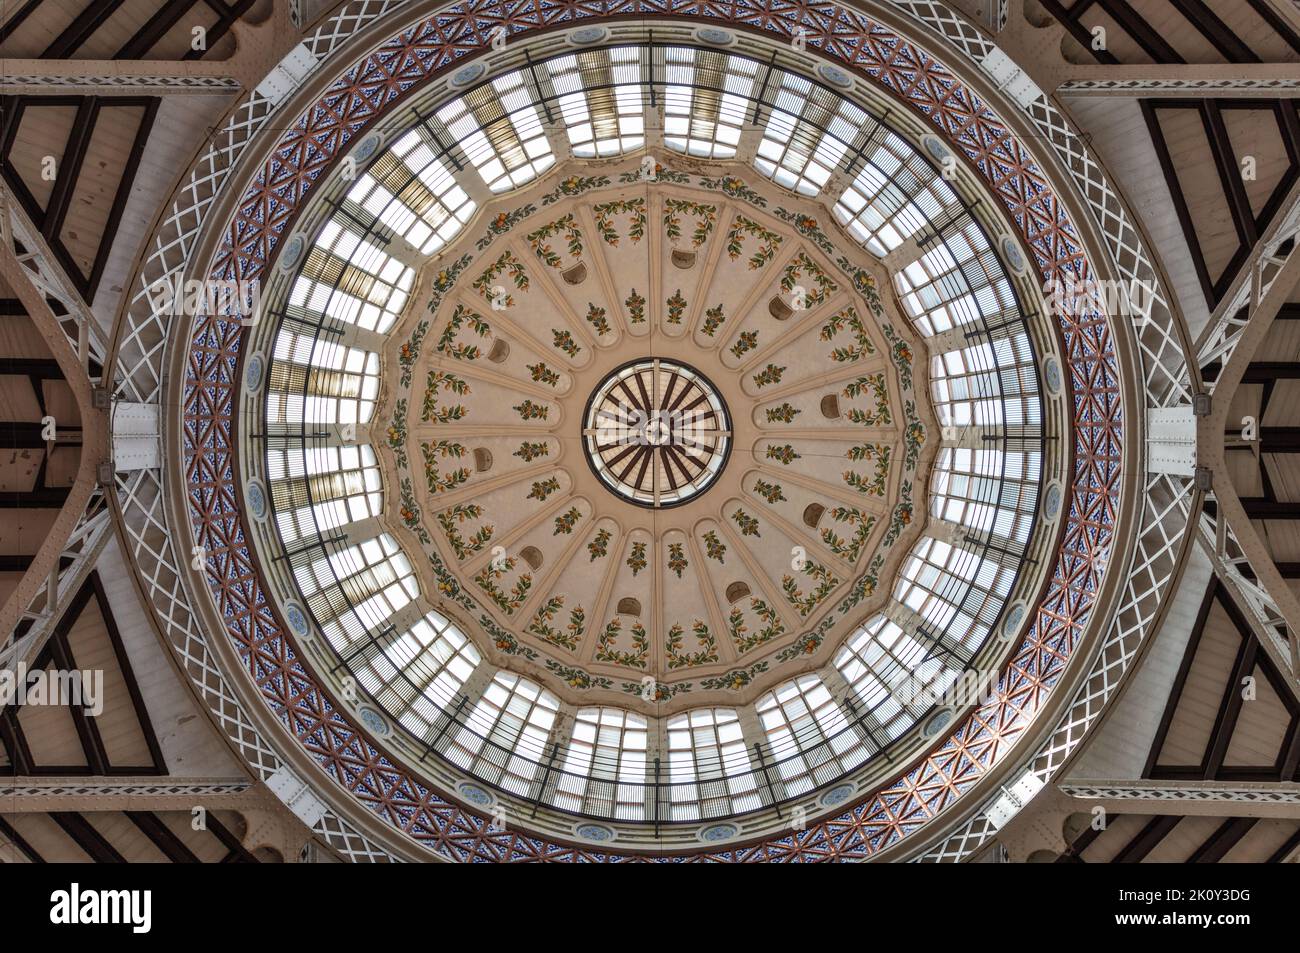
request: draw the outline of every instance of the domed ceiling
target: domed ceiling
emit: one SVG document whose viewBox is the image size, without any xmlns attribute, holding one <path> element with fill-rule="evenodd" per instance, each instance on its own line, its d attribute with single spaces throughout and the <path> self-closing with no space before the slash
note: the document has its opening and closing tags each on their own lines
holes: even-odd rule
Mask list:
<svg viewBox="0 0 1300 953">
<path fill-rule="evenodd" d="M 1064 417 L 1056 339 L 1046 324 L 1030 329 L 1023 255 L 977 207 L 980 190 L 935 168 L 952 154 L 932 135 L 913 143 L 829 87 L 744 56 L 653 44 L 561 54 L 487 81 L 475 65 L 452 77 L 467 89 L 359 142 L 354 173 L 337 175 L 281 257 L 267 309 L 281 318 L 250 366 L 264 378 L 265 471 L 278 538 L 267 541 L 292 578 L 285 610 L 371 730 L 416 757 L 434 777 L 448 765 L 457 795 L 486 804 L 517 797 L 542 826 L 566 823 L 560 811 L 618 823 L 618 839 L 665 847 L 696 835 L 660 825 L 755 813 L 758 829 L 782 822 L 781 802 L 838 784 L 826 810 L 927 742 L 986 691 L 1026 613 L 1001 614 L 1039 588 L 1061 495 L 1039 520 L 1045 466 L 1059 474 L 1066 458 L 1046 452 L 1045 431 Z M 617 82 L 650 68 L 671 71 L 662 132 L 646 128 L 645 88 Z M 780 91 L 768 121 L 745 121 L 763 85 Z M 834 169 L 851 145 L 862 156 L 852 175 Z M 538 120 L 562 114 L 566 141 Z M 960 679 L 983 687 L 945 696 Z M 1043 394 L 1036 355 L 1050 378 Z"/>
<path fill-rule="evenodd" d="M 75 670 L 108 658 L 104 707 L 18 697 L 0 724 L 0 860 L 648 862 L 1299 860 L 1297 657 L 1300 504 L 1294 482 L 1300 208 L 1297 20 L 1281 0 L 1174 4 L 1153 33 L 1137 0 L 1068 4 L 976 0 L 445 2 L 330 0 L 136 3 L 19 3 L 2 31 L 14 63 L 3 156 L 3 308 L 8 477 L 0 504 L 0 664 Z M 209 808 L 210 837 L 189 830 L 193 803 Z"/>
<path fill-rule="evenodd" d="M 422 545 L 429 559 L 416 561 L 423 590 L 442 594 L 441 609 L 466 619 L 485 656 L 526 662 L 547 685 L 599 691 L 617 701 L 649 700 L 660 713 L 715 700 L 745 700 L 838 645 L 848 625 L 881 604 L 907 545 L 920 529 L 912 507 L 935 443 L 912 331 L 882 305 L 883 268 L 826 222 L 825 210 L 777 189 L 752 186 L 753 170 L 719 165 L 700 175 L 633 160 L 594 174 L 558 172 L 486 213 L 484 223 L 426 266 L 412 299 L 412 319 L 385 356 L 394 371 L 377 419 L 386 421 L 385 513 Z"/>
<path fill-rule="evenodd" d="M 711 23 L 593 25 L 532 38 L 446 72 L 445 22 L 427 20 L 331 84 L 256 173 L 215 254 L 214 276 L 265 277 L 264 321 L 211 317 L 193 335 L 184 414 L 188 505 L 231 645 L 214 647 L 247 673 L 281 730 L 366 808 L 353 821 L 385 840 L 384 822 L 441 852 L 474 830 L 474 856 L 498 843 L 497 816 L 531 832 L 539 851 L 573 840 L 668 854 L 746 840 L 775 845 L 790 825 L 784 804 L 861 857 L 898 842 L 974 790 L 986 790 L 1064 677 L 1097 595 L 1119 493 L 1118 395 L 1105 316 L 1047 313 L 1039 279 L 1089 271 L 1075 228 L 1029 152 L 946 68 L 880 25 L 844 10 L 873 44 L 822 50 L 874 79 Z M 229 371 L 237 365 L 239 429 L 233 440 Z M 961 143 L 967 164 L 935 130 Z"/>
</svg>

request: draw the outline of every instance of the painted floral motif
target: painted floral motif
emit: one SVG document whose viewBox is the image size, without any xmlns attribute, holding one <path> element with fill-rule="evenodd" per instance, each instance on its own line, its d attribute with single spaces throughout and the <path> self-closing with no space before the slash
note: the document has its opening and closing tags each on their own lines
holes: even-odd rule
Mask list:
<svg viewBox="0 0 1300 953">
<path fill-rule="evenodd" d="M 642 542 L 633 542 L 631 552 L 625 564 L 632 569 L 632 574 L 635 578 L 647 565 L 646 552 L 646 543 Z"/>
<path fill-rule="evenodd" d="M 802 635 L 796 642 L 779 652 L 775 657 L 776 663 L 784 663 L 795 660 L 801 656 L 812 655 L 822 643 L 824 636 L 815 632 Z"/>
<path fill-rule="evenodd" d="M 750 330 L 741 332 L 737 337 L 736 341 L 730 348 L 731 353 L 736 357 L 740 358 L 746 353 L 756 347 L 759 332 Z"/>
<path fill-rule="evenodd" d="M 742 509 L 738 508 L 732 515 L 732 518 L 736 523 L 741 532 L 742 536 L 751 536 L 760 537 L 759 526 L 758 520 L 748 514 Z"/>
<path fill-rule="evenodd" d="M 913 516 L 913 507 L 910 501 L 911 491 L 911 481 L 904 481 L 899 495 L 904 498 L 904 502 L 897 504 L 891 517 L 890 526 L 886 533 L 883 543 L 886 547 L 893 543 L 907 526 L 911 523 Z"/>
<path fill-rule="evenodd" d="M 569 622 L 562 631 L 551 624 L 565 604 L 565 595 L 560 595 L 551 598 L 539 608 L 527 627 L 527 631 L 542 638 L 546 642 L 571 651 L 576 651 L 585 632 L 585 612 L 582 606 L 575 607 L 570 613 Z"/>
<path fill-rule="evenodd" d="M 639 696 L 642 700 L 653 703 L 667 701 L 678 694 L 689 693 L 692 683 L 684 682 L 665 684 L 647 676 L 641 683 L 633 682 L 622 682 L 622 689 L 624 693 Z"/>
<path fill-rule="evenodd" d="M 751 598 L 750 606 L 761 624 L 757 632 L 750 632 L 748 626 L 744 624 L 744 613 L 737 607 L 733 607 L 729 616 L 728 627 L 738 653 L 743 654 L 784 634 L 786 629 L 777 612 L 764 600 Z"/>
<path fill-rule="evenodd" d="M 719 191 L 731 197 L 740 199 L 760 208 L 766 208 L 767 200 L 747 185 L 741 178 L 731 176 L 716 178 L 701 177 L 698 184 L 703 188 L 714 191 Z"/>
<path fill-rule="evenodd" d="M 571 176 L 561 181 L 556 188 L 542 197 L 542 205 L 550 205 L 566 197 L 575 197 L 593 189 L 608 187 L 611 183 L 607 176 Z"/>
<path fill-rule="evenodd" d="M 779 383 L 787 367 L 769 363 L 764 369 L 753 375 L 753 380 L 756 386 L 759 388 Z"/>
<path fill-rule="evenodd" d="M 446 295 L 453 287 L 460 274 L 472 260 L 472 255 L 466 254 L 437 273 L 432 282 L 431 293 L 427 306 L 429 312 L 436 313 Z"/>
<path fill-rule="evenodd" d="M 437 589 L 439 593 L 447 598 L 453 599 L 466 608 L 472 610 L 477 608 L 470 597 L 463 592 L 455 576 L 450 573 L 435 555 L 430 555 L 430 562 L 437 580 Z"/>
<path fill-rule="evenodd" d="M 612 688 L 613 683 L 611 679 L 598 676 L 593 676 L 578 668 L 563 665 L 551 659 L 546 659 L 546 667 L 572 689 L 579 690 L 606 689 Z"/>
<path fill-rule="evenodd" d="M 640 324 L 646 321 L 645 313 L 646 299 L 633 288 L 624 303 L 628 310 L 629 322 L 632 324 Z"/>
<path fill-rule="evenodd" d="M 530 399 L 525 399 L 521 404 L 513 405 L 512 409 L 518 413 L 523 421 L 536 420 L 547 420 L 550 409 L 548 405 L 536 403 Z"/>
<path fill-rule="evenodd" d="M 560 350 L 572 357 L 576 357 L 581 350 L 581 347 L 574 340 L 570 331 L 552 329 L 553 345 Z"/>
<path fill-rule="evenodd" d="M 793 606 L 802 618 L 806 618 L 816 607 L 840 583 L 826 567 L 814 561 L 809 560 L 804 563 L 803 573 L 817 583 L 816 587 L 806 594 L 799 588 L 797 580 L 791 574 L 783 576 L 782 587 L 788 602 Z"/>
<path fill-rule="evenodd" d="M 674 572 L 679 579 L 683 576 L 683 571 L 689 566 L 688 561 L 685 555 L 682 543 L 670 543 L 669 548 L 668 567 L 670 571 Z"/>
<path fill-rule="evenodd" d="M 805 288 L 804 299 L 805 307 L 810 308 L 819 305 L 838 290 L 838 286 L 819 265 L 814 262 L 805 252 L 801 251 L 783 269 L 780 285 L 783 292 L 789 293 L 799 286 L 799 280 L 805 273 L 816 286 L 812 289 Z"/>
<path fill-rule="evenodd" d="M 578 508 L 574 506 L 559 516 L 555 518 L 555 527 L 553 535 L 568 535 L 572 533 L 574 527 L 581 518 L 582 514 Z"/>
<path fill-rule="evenodd" d="M 386 431 L 387 445 L 394 453 L 399 467 L 405 468 L 408 462 L 406 455 L 407 427 L 406 423 L 408 408 L 408 402 L 406 398 L 400 398 L 395 402 L 394 415 Z"/>
<path fill-rule="evenodd" d="M 850 421 L 865 426 L 889 426 L 892 422 L 888 394 L 884 372 L 877 374 L 862 376 L 844 386 L 843 394 L 849 398 L 856 398 L 868 392 L 872 393 L 876 406 L 874 411 L 866 411 L 856 407 L 850 409 L 847 416 Z"/>
<path fill-rule="evenodd" d="M 535 499 L 539 501 L 544 501 L 553 493 L 560 489 L 560 483 L 557 477 L 551 477 L 541 481 L 534 481 L 531 485 L 531 490 L 525 499 Z"/>
<path fill-rule="evenodd" d="M 645 166 L 619 174 L 619 183 L 628 184 L 647 182 L 666 182 L 676 184 L 689 184 L 689 176 L 684 173 L 668 169 L 660 163 L 654 163 L 652 171 Z"/>
<path fill-rule="evenodd" d="M 849 275 L 855 290 L 866 299 L 869 306 L 874 314 L 879 317 L 882 313 L 882 307 L 876 281 L 870 274 L 850 261 L 847 257 L 841 256 L 836 262 L 844 272 Z"/>
<path fill-rule="evenodd" d="M 476 247 L 478 251 L 483 251 L 497 237 L 508 232 L 517 224 L 537 211 L 536 207 L 530 203 L 524 205 L 509 212 L 499 212 L 488 224 L 485 234 L 476 241 Z"/>
<path fill-rule="evenodd" d="M 535 254 L 547 265 L 552 268 L 559 268 L 562 264 L 562 257 L 552 249 L 549 239 L 561 235 L 566 243 L 568 254 L 575 259 L 580 259 L 583 254 L 583 245 L 581 232 L 572 212 L 531 232 L 526 237 Z"/>
<path fill-rule="evenodd" d="M 778 422 L 783 423 L 791 423 L 802 411 L 794 407 L 787 402 L 783 402 L 782 404 L 774 408 L 770 408 L 765 411 L 767 422 L 772 423 Z"/>
<path fill-rule="evenodd" d="M 430 540 L 429 535 L 421 520 L 421 511 L 416 498 L 412 482 L 409 477 L 403 477 L 400 484 L 400 498 L 399 515 L 403 523 L 409 530 L 413 531 L 422 542 L 428 544 Z"/>
<path fill-rule="evenodd" d="M 753 220 L 742 215 L 737 215 L 727 234 L 727 252 L 730 259 L 735 260 L 742 254 L 746 235 L 752 236 L 758 240 L 758 247 L 748 260 L 749 270 L 756 270 L 771 262 L 775 256 L 777 250 L 783 239 L 779 233 L 765 228 Z"/>
<path fill-rule="evenodd" d="M 720 304 L 705 311 L 705 319 L 702 324 L 702 330 L 705 335 L 713 337 L 718 327 L 725 321 L 722 305 Z"/>
<path fill-rule="evenodd" d="M 524 573 L 517 578 L 509 593 L 502 591 L 496 581 L 514 569 L 517 562 L 516 557 L 508 557 L 503 560 L 493 560 L 475 576 L 475 582 L 502 611 L 508 615 L 513 615 L 522 604 L 531 588 L 532 578 L 530 574 Z"/>
<path fill-rule="evenodd" d="M 472 283 L 472 287 L 495 307 L 514 307 L 514 297 L 500 289 L 494 283 L 498 277 L 505 274 L 515 286 L 517 290 L 526 291 L 531 283 L 523 264 L 507 249 Z"/>
<path fill-rule="evenodd" d="M 842 363 L 856 361 L 867 355 L 874 354 L 876 350 L 867 333 L 864 323 L 853 306 L 849 306 L 831 317 L 821 329 L 820 340 L 830 342 L 846 327 L 850 330 L 854 342 L 852 345 L 835 347 L 830 354 L 831 360 Z"/>
<path fill-rule="evenodd" d="M 490 524 L 483 525 L 467 540 L 463 538 L 458 527 L 465 522 L 482 517 L 483 509 L 479 504 L 457 504 L 438 514 L 436 518 L 457 558 L 462 561 L 471 555 L 481 550 L 492 537 L 495 528 Z"/>
<path fill-rule="evenodd" d="M 470 394 L 470 388 L 465 380 L 455 375 L 441 371 L 430 371 L 427 376 L 426 389 L 422 409 L 422 419 L 427 422 L 447 423 L 465 418 L 469 410 L 462 404 L 453 404 L 441 408 L 437 406 L 437 396 L 439 390 L 459 396 L 464 396 Z"/>
<path fill-rule="evenodd" d="M 617 649 L 617 641 L 622 630 L 622 620 L 616 616 L 606 626 L 597 638 L 597 646 L 594 658 L 599 661 L 641 669 L 646 668 L 646 660 L 649 650 L 649 637 L 643 624 L 638 621 L 632 623 L 630 628 L 631 648 L 625 651 Z"/>
<path fill-rule="evenodd" d="M 617 247 L 620 239 L 613 222 L 614 218 L 620 215 L 631 215 L 628 237 L 632 243 L 639 243 L 644 236 L 647 223 L 646 205 L 643 197 L 626 200 L 617 200 L 593 205 L 592 210 L 597 231 L 605 242 L 612 247 Z"/>
<path fill-rule="evenodd" d="M 585 610 L 579 606 L 570 611 L 570 618 L 565 630 L 565 639 L 576 644 L 585 632 Z"/>
<path fill-rule="evenodd" d="M 559 373 L 550 369 L 543 361 L 532 365 L 527 365 L 531 378 L 534 382 L 543 383 L 553 388 L 559 385 L 560 379 Z"/>
<path fill-rule="evenodd" d="M 667 313 L 666 322 L 670 324 L 680 325 L 687 304 L 686 300 L 682 295 L 681 290 L 677 289 L 674 293 L 667 301 Z"/>
<path fill-rule="evenodd" d="M 716 532 L 710 529 L 703 534 L 703 539 L 706 549 L 706 556 L 717 561 L 721 564 L 725 564 L 725 556 L 727 549 L 726 545 L 721 542 Z"/>
<path fill-rule="evenodd" d="M 598 336 L 604 336 L 612 333 L 612 329 L 607 319 L 607 313 L 605 308 L 599 307 L 593 303 L 590 303 L 586 316 L 586 320 L 591 324 Z"/>
<path fill-rule="evenodd" d="M 415 326 L 409 339 L 401 345 L 398 355 L 400 370 L 399 378 L 401 387 L 408 387 L 412 382 L 414 366 L 418 360 L 423 341 L 429 326 L 429 321 L 420 321 Z"/>
<path fill-rule="evenodd" d="M 900 384 L 904 390 L 911 390 L 913 385 L 912 379 L 913 355 L 910 347 L 897 333 L 891 324 L 883 321 L 880 326 L 883 333 L 890 345 L 890 353 L 895 365 Z"/>
<path fill-rule="evenodd" d="M 910 469 L 914 468 L 918 458 L 920 449 L 925 440 L 925 427 L 915 417 L 915 404 L 909 400 L 905 404 L 905 412 L 910 421 L 904 431 L 905 459 L 905 465 Z"/>
<path fill-rule="evenodd" d="M 875 516 L 865 514 L 856 508 L 837 506 L 832 511 L 832 518 L 855 528 L 852 535 L 847 541 L 830 527 L 826 527 L 821 530 L 821 538 L 833 553 L 852 563 L 856 562 L 868 537 L 876 522 Z"/>
<path fill-rule="evenodd" d="M 842 475 L 845 483 L 859 492 L 880 497 L 885 495 L 889 475 L 891 447 L 881 444 L 864 444 L 849 449 L 845 455 L 851 460 L 871 462 L 875 463 L 874 475 L 869 479 L 854 470 L 845 470 Z"/>
<path fill-rule="evenodd" d="M 474 361 L 482 354 L 478 345 L 457 343 L 456 338 L 462 327 L 467 326 L 479 337 L 485 337 L 490 331 L 490 326 L 481 315 L 467 308 L 462 304 L 458 304 L 455 308 L 440 336 L 435 348 L 437 352 L 458 360 Z"/>
<path fill-rule="evenodd" d="M 782 488 L 779 484 L 774 484 L 762 479 L 757 479 L 754 485 L 754 492 L 762 497 L 770 504 L 774 504 L 778 502 L 787 500 L 783 493 Z"/>
<path fill-rule="evenodd" d="M 587 544 L 587 549 L 590 555 L 590 561 L 593 562 L 598 558 L 606 557 L 608 544 L 611 538 L 611 531 L 602 528 L 598 532 L 593 540 Z"/>
<path fill-rule="evenodd" d="M 699 684 L 702 689 L 709 690 L 723 690 L 738 691 L 752 683 L 755 676 L 767 671 L 769 666 L 767 661 L 760 661 L 747 668 L 731 670 L 717 677 L 702 679 Z"/>
<path fill-rule="evenodd" d="M 511 633 L 503 629 L 488 614 L 479 614 L 479 624 L 493 639 L 495 647 L 506 655 L 517 656 L 533 660 L 538 659 L 538 653 L 529 647 L 521 645 Z"/>
<path fill-rule="evenodd" d="M 439 471 L 439 460 L 463 459 L 466 449 L 461 443 L 440 439 L 431 443 L 421 443 L 421 449 L 425 464 L 425 476 L 429 492 L 434 495 L 447 492 L 466 483 L 470 477 L 469 469 L 462 466 L 444 474 Z"/>
<path fill-rule="evenodd" d="M 706 623 L 696 618 L 692 626 L 692 632 L 699 647 L 697 651 L 688 653 L 683 651 L 684 633 L 683 626 L 679 623 L 673 624 L 665 635 L 665 652 L 669 669 L 686 668 L 712 663 L 718 660 L 716 640 Z"/>
<path fill-rule="evenodd" d="M 826 254 L 831 255 L 835 254 L 835 246 L 823 231 L 817 219 L 813 217 L 778 207 L 772 214 L 794 227 L 799 234 L 815 243 Z"/>
<path fill-rule="evenodd" d="M 675 242 L 681 235 L 681 215 L 688 215 L 696 218 L 696 225 L 691 236 L 691 245 L 696 248 L 704 244 L 711 232 L 716 221 L 717 206 L 699 203 L 690 200 L 667 198 L 664 202 L 664 210 L 663 221 L 665 233 L 669 240 Z"/>
<path fill-rule="evenodd" d="M 770 445 L 766 446 L 765 458 L 771 460 L 775 460 L 787 466 L 791 464 L 794 460 L 801 459 L 802 455 L 798 453 L 794 450 L 793 446 L 788 443 L 780 446 Z"/>
<path fill-rule="evenodd" d="M 849 448 L 845 455 L 849 459 L 853 461 L 870 461 L 884 457 L 887 461 L 889 454 L 890 446 L 882 444 L 863 444 Z"/>
<path fill-rule="evenodd" d="M 549 455 L 549 445 L 544 442 L 534 442 L 524 441 L 520 446 L 512 455 L 521 459 L 527 463 L 532 461 L 537 458 Z"/>
</svg>

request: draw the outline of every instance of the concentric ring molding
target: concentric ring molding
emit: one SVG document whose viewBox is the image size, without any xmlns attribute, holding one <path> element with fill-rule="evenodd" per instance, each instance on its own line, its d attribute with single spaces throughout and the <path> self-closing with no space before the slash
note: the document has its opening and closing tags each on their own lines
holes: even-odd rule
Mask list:
<svg viewBox="0 0 1300 953">
<path fill-rule="evenodd" d="M 1042 607 L 1018 659 L 1004 678 L 1000 701 L 969 719 L 939 750 L 894 786 L 845 815 L 795 837 L 784 838 L 744 853 L 776 860 L 811 847 L 826 856 L 864 857 L 892 844 L 956 799 L 1028 724 L 1046 693 L 1046 685 L 1072 652 L 1092 605 L 1094 587 L 1066 594 L 1076 573 L 1059 566 L 1046 613 Z M 1034 165 L 1027 150 L 1011 138 L 996 138 L 1002 127 L 990 111 L 962 86 L 952 84 L 944 67 L 858 13 L 828 4 L 777 16 L 759 9 L 744 12 L 742 27 L 787 37 L 794 22 L 813 23 L 807 45 L 874 73 L 875 81 L 923 106 L 929 98 L 933 121 L 943 126 L 963 111 L 970 124 L 954 123 L 958 140 L 970 156 L 992 153 L 1032 174 Z M 1085 391 L 1080 423 L 1089 447 L 1108 447 L 1104 460 L 1094 455 L 1075 472 L 1084 482 L 1071 507 L 1072 518 L 1089 513 L 1100 526 L 1111 526 L 1118 498 L 1119 453 L 1118 386 L 1106 362 L 1112 346 L 1104 320 L 1096 317 L 1066 329 L 1076 393 Z M 369 783 L 387 793 L 370 799 L 371 806 L 407 830 L 419 824 L 433 847 L 459 854 L 458 837 L 469 837 L 494 860 L 502 849 L 572 860 L 570 849 L 511 834 L 484 835 L 482 822 L 427 792 L 411 788 L 399 771 L 387 767 L 336 711 L 326 716 L 366 764 Z M 243 208 L 254 210 L 228 228 L 229 244 L 217 258 L 214 275 L 250 279 L 260 273 L 291 215 L 320 168 L 346 139 L 335 125 L 336 136 L 316 155 L 293 155 L 302 134 L 286 136 L 286 165 L 278 159 L 265 167 L 262 182 L 247 193 Z M 294 651 L 276 627 L 259 618 L 257 635 L 243 599 L 232 601 L 231 579 L 252 579 L 246 549 L 221 534 L 232 513 L 203 513 L 205 492 L 194 491 L 199 540 L 229 557 L 210 569 L 223 577 L 214 590 L 235 639 L 247 649 L 253 637 L 283 665 L 294 668 Z M 396 67 L 412 82 L 453 60 L 444 38 L 458 35 L 468 11 L 457 7 L 386 45 L 393 54 L 404 47 L 412 56 L 370 56 L 344 80 L 343 85 L 372 83 L 371 96 L 399 97 L 384 75 Z M 1019 217 L 1045 276 L 1090 274 L 1084 250 L 1073 241 L 1074 228 L 1058 224 L 1064 211 L 1044 183 L 1021 181 L 1028 194 L 1000 197 Z M 191 377 L 187 412 L 208 404 L 218 377 L 236 363 L 239 343 L 222 320 L 210 320 L 194 337 L 201 374 Z M 553 10 L 501 16 L 514 34 L 602 14 Z M 1065 544 L 1090 563 L 1107 553 L 1109 529 L 1081 541 L 1077 525 Z M 313 752 L 319 762 L 350 787 L 355 781 L 334 750 Z M 350 133 L 364 127 L 375 113 L 371 105 L 349 120 Z M 843 37 L 850 30 L 871 35 L 865 49 L 856 49 Z M 642 5 L 606 4 L 601 9 L 606 17 L 639 9 Z M 217 482 L 234 479 L 229 460 L 213 472 Z M 203 431 L 189 428 L 187 437 L 203 447 Z M 1099 493 L 1086 488 L 1091 475 L 1106 491 Z M 1035 230 L 1042 219 L 1054 223 L 1044 233 Z M 1025 664 L 1044 653 L 1045 667 Z M 473 11 L 476 17 L 491 16 L 491 7 Z M 982 134 L 992 131 L 996 141 L 991 147 Z M 272 706 L 283 706 L 283 698 L 267 697 Z M 311 706 L 319 718 L 328 706 Z M 320 121 L 319 110 L 303 127 Z M 1028 704 L 1010 706 L 1013 697 Z M 293 168 L 305 158 L 308 168 Z M 1014 706 L 1017 715 L 1002 718 Z"/>
</svg>

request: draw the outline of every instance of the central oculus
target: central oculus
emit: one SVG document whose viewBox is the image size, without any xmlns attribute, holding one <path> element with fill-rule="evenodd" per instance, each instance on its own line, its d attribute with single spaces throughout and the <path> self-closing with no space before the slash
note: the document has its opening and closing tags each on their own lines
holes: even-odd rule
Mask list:
<svg viewBox="0 0 1300 953">
<path fill-rule="evenodd" d="M 731 447 L 731 426 L 725 403 L 713 383 L 692 367 L 675 361 L 649 358 L 626 363 L 605 377 L 589 399 L 583 419 L 583 440 L 589 465 L 609 490 L 636 505 L 663 508 L 680 505 L 704 492 L 721 475 Z"/>
</svg>

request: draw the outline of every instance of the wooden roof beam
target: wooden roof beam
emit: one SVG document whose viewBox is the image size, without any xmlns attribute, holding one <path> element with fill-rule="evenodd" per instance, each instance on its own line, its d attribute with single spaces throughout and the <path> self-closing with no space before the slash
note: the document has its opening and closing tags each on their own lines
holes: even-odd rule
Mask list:
<svg viewBox="0 0 1300 953">
<path fill-rule="evenodd" d="M 1182 819 L 1178 816 L 1161 816 L 1153 819 L 1138 832 L 1112 859 L 1111 863 L 1139 863 L 1156 848 L 1159 844 L 1177 825 Z"/>
<path fill-rule="evenodd" d="M 1218 863 L 1257 823 L 1254 818 L 1234 817 L 1227 820 L 1189 856 L 1186 863 Z"/>
<path fill-rule="evenodd" d="M 52 812 L 50 816 L 91 860 L 96 863 L 126 863 L 125 859 L 107 839 L 89 822 L 79 813 Z"/>
<path fill-rule="evenodd" d="M 1260 498 L 1248 498 L 1240 500 L 1248 518 L 1254 520 L 1291 520 L 1300 519 L 1300 502 L 1285 502 L 1271 501 Z"/>
</svg>

